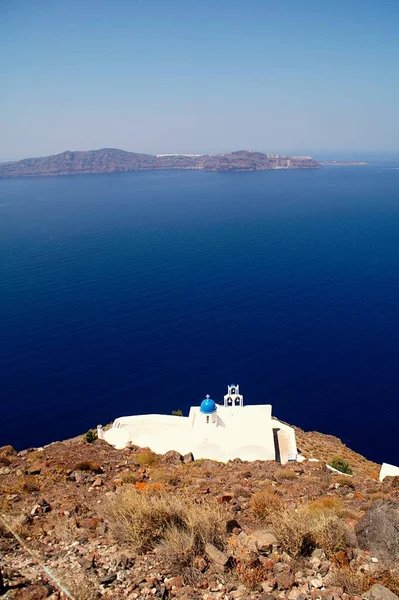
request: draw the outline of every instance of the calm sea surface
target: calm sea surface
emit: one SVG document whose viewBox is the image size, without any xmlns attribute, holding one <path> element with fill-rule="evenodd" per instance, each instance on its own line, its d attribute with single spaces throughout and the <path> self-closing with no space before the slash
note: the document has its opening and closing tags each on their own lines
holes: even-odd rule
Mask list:
<svg viewBox="0 0 399 600">
<path fill-rule="evenodd" d="M 207 393 L 220 402 L 228 382 L 239 382 L 247 403 L 271 403 L 276 417 L 305 428 L 334 434 L 371 459 L 399 464 L 398 420 L 399 416 L 399 171 L 384 165 L 316 170 L 233 173 L 165 172 L 9 180 L 0 181 L 1 292 L 0 297 L 1 424 L 0 445 L 10 443 L 21 449 L 72 436 L 121 415 L 170 411 L 199 403 Z"/>
</svg>

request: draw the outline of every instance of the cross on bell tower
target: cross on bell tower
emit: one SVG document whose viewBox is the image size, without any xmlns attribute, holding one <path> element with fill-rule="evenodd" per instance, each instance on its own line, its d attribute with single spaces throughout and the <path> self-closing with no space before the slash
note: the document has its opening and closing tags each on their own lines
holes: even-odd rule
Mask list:
<svg viewBox="0 0 399 600">
<path fill-rule="evenodd" d="M 224 397 L 224 406 L 227 407 L 237 406 L 244 407 L 243 400 L 243 396 L 239 392 L 239 384 L 232 384 L 227 386 L 228 388 L 228 393 Z"/>
</svg>

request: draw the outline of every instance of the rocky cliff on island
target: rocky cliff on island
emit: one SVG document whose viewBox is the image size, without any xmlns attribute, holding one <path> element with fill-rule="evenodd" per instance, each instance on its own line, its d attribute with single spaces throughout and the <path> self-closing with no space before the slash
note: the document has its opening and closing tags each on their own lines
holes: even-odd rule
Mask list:
<svg viewBox="0 0 399 600">
<path fill-rule="evenodd" d="M 135 171 L 166 170 L 237 171 L 252 171 L 276 169 L 320 168 L 320 164 L 308 156 L 293 157 L 250 151 L 240 151 L 222 154 L 174 154 L 154 155 L 130 152 L 117 149 L 103 149 L 88 151 L 68 151 L 47 157 L 35 158 L 29 158 L 13 162 L 0 163 L 0 178 L 16 177 L 70 175 L 102 173 L 113 173 Z"/>
<path fill-rule="evenodd" d="M 163 456 L 135 446 L 118 451 L 95 437 L 95 432 L 74 439 L 17 452 L 10 446 L 0 447 L 0 597 L 9 600 L 71 599 L 76 600 L 111 599 L 115 600 L 168 599 L 185 600 L 337 600 L 397 600 L 399 592 L 399 478 L 386 478 L 381 484 L 378 480 L 378 466 L 349 449 L 336 438 L 318 433 L 306 433 L 296 428 L 297 442 L 306 461 L 283 466 L 273 461 L 244 462 L 236 459 L 225 464 L 207 460 L 195 460 L 190 453 L 183 457 L 172 449 Z M 347 473 L 339 473 L 326 468 L 332 463 Z"/>
</svg>

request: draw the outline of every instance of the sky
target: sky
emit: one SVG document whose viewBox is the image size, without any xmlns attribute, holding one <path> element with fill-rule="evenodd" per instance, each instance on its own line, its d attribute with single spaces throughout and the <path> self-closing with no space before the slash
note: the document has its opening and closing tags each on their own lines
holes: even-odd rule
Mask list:
<svg viewBox="0 0 399 600">
<path fill-rule="evenodd" d="M 399 154 L 399 0 L 382 0 L 128 0 L 0 0 L 0 161 L 47 155 L 64 151 L 112 147 L 147 153 L 214 152 L 243 149 L 322 156 L 341 154 Z"/>
</svg>

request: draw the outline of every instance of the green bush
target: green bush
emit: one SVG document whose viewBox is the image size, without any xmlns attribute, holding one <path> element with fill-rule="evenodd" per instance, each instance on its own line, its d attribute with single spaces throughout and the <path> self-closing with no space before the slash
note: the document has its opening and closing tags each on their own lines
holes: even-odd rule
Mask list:
<svg viewBox="0 0 399 600">
<path fill-rule="evenodd" d="M 176 409 L 178 410 L 173 410 L 172 413 L 173 416 L 183 416 L 183 411 L 180 409 Z"/>
<path fill-rule="evenodd" d="M 93 443 L 97 438 L 97 434 L 96 432 L 92 430 L 88 430 L 86 434 L 85 434 L 83 438 L 85 442 L 89 443 Z"/>
<path fill-rule="evenodd" d="M 344 459 L 340 457 L 336 457 L 331 461 L 330 466 L 339 471 L 345 474 L 352 474 L 352 470 L 348 462 Z"/>
</svg>

